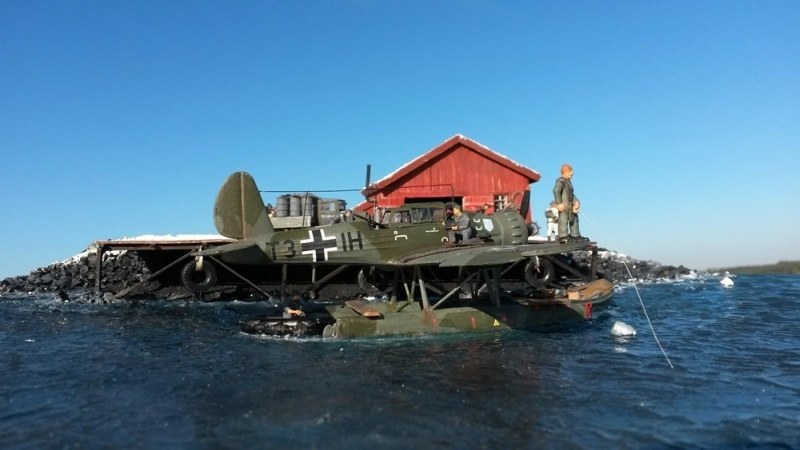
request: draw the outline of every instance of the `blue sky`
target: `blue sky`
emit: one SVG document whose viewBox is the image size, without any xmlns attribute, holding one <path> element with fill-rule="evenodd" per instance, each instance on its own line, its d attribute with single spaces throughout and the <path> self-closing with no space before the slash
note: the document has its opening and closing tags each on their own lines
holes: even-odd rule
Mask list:
<svg viewBox="0 0 800 450">
<path fill-rule="evenodd" d="M 368 163 L 375 181 L 457 133 L 464 135 L 543 174 L 532 187 L 533 209 L 540 224 L 561 162 L 575 166 L 575 189 L 582 202 L 582 232 L 606 246 L 638 258 L 699 269 L 800 259 L 800 176 L 800 1 L 535 2 L 481 1 L 280 1 L 60 2 L 7 0 L 0 3 L 0 206 L 0 277 L 19 275 L 82 251 L 94 240 L 153 234 L 215 233 L 211 211 L 216 190 L 231 171 L 252 172 L 262 190 L 294 191 L 361 188 Z M 356 192 L 341 195 L 352 205 L 361 199 Z"/>
</svg>

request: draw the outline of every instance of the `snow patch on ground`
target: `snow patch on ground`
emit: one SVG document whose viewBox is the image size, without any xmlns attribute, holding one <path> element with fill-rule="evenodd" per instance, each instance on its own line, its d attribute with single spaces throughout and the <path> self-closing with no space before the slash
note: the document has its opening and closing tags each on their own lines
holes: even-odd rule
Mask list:
<svg viewBox="0 0 800 450">
<path fill-rule="evenodd" d="M 176 242 L 185 241 L 224 240 L 230 239 L 218 234 L 189 234 L 167 235 L 158 235 L 148 234 L 132 237 L 125 237 L 114 240 L 120 241 L 141 242 L 158 241 L 162 242 L 167 241 L 172 241 Z M 91 245 L 85 250 L 64 260 L 55 262 L 54 264 L 67 264 L 77 262 L 83 258 L 96 253 L 96 249 L 95 245 Z M 116 256 L 126 251 L 124 250 L 120 251 L 109 251 L 105 252 L 105 256 Z"/>
</svg>

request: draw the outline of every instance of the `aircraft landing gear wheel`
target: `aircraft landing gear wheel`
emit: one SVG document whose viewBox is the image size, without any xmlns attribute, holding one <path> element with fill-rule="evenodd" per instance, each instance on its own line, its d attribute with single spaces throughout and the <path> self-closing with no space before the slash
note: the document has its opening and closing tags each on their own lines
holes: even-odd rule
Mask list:
<svg viewBox="0 0 800 450">
<path fill-rule="evenodd" d="M 359 288 L 363 291 L 369 293 L 381 292 L 384 287 L 385 289 L 387 282 L 387 275 L 385 271 L 379 269 L 374 266 L 367 267 L 363 267 L 359 271 L 357 280 Z"/>
<path fill-rule="evenodd" d="M 545 258 L 532 257 L 526 264 L 524 268 L 524 277 L 526 282 L 532 286 L 539 289 L 547 287 L 555 277 L 555 270 L 551 262 Z"/>
<path fill-rule="evenodd" d="M 200 270 L 197 270 L 197 262 L 193 259 L 184 266 L 181 272 L 181 281 L 184 286 L 193 292 L 197 293 L 201 293 L 206 291 L 213 287 L 217 282 L 217 272 L 215 266 L 209 261 L 204 261 L 201 266 Z"/>
</svg>

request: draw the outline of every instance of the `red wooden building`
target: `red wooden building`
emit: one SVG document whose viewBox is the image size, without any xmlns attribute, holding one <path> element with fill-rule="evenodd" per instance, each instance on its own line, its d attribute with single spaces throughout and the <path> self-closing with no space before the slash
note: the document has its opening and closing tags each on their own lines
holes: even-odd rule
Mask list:
<svg viewBox="0 0 800 450">
<path fill-rule="evenodd" d="M 476 211 L 488 204 L 488 212 L 508 207 L 513 207 L 526 213 L 526 220 L 530 223 L 530 208 L 522 203 L 529 202 L 530 194 L 530 184 L 539 180 L 540 174 L 462 135 L 456 135 L 426 153 L 406 164 L 391 174 L 367 187 L 362 192 L 367 200 L 355 206 L 354 210 L 374 215 L 377 208 L 390 208 L 409 202 L 432 201 L 453 201 L 462 205 L 466 211 Z"/>
</svg>

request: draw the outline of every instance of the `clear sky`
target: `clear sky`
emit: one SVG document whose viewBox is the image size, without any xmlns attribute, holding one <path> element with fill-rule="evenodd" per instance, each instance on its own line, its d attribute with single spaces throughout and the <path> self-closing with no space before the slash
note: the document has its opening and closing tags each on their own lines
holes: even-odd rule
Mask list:
<svg viewBox="0 0 800 450">
<path fill-rule="evenodd" d="M 368 163 L 375 181 L 454 135 L 464 135 L 542 174 L 541 181 L 532 185 L 534 214 L 541 224 L 561 162 L 573 163 L 575 191 L 582 201 L 582 232 L 604 246 L 638 258 L 699 269 L 800 259 L 800 176 L 800 1 L 437 1 L 353 0 L 331 1 L 47 1 L 5 0 L 0 3 L 0 278 L 21 274 L 80 252 L 95 240 L 153 234 L 215 233 L 211 209 L 217 189 L 230 172 L 243 169 L 253 174 L 262 190 L 294 191 L 362 188 Z M 354 192 L 341 194 L 351 206 L 362 199 Z"/>
</svg>

